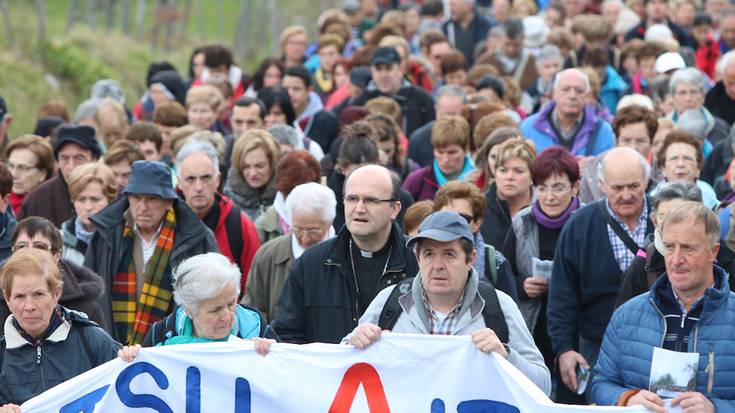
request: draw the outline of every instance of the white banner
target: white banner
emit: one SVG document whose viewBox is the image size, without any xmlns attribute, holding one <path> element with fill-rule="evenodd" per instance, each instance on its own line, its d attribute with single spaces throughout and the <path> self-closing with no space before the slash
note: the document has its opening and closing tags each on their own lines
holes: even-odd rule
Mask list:
<svg viewBox="0 0 735 413">
<path fill-rule="evenodd" d="M 337 413 L 358 412 L 383 413 L 411 412 L 441 413 L 592 412 L 614 411 L 645 412 L 642 408 L 568 406 L 554 404 L 531 382 L 503 358 L 497 355 L 490 356 L 476 350 L 469 336 L 441 336 L 388 334 L 366 350 L 360 351 L 346 345 L 311 344 L 307 345 L 274 344 L 266 357 L 256 354 L 250 342 L 195 344 L 143 349 L 133 363 L 113 360 L 62 384 L 26 402 L 22 407 L 23 413 L 125 412 L 229 412 L 240 413 L 261 412 Z"/>
</svg>

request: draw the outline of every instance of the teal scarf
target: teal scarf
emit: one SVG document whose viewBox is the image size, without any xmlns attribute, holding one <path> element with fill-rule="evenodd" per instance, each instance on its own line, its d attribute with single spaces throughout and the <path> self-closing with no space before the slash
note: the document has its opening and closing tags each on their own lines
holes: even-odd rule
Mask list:
<svg viewBox="0 0 735 413">
<path fill-rule="evenodd" d="M 457 180 L 461 181 L 465 179 L 467 175 L 474 171 L 475 169 L 471 156 L 468 153 L 465 158 L 464 165 L 462 170 L 457 178 Z M 435 159 L 433 164 L 433 168 L 437 182 L 440 187 L 449 181 L 448 180 L 441 171 L 439 167 L 438 161 Z"/>
</svg>

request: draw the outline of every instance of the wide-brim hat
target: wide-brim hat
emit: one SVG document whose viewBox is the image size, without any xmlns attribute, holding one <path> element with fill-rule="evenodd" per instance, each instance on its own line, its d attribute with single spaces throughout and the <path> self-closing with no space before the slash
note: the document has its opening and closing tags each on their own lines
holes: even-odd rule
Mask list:
<svg viewBox="0 0 735 413">
<path fill-rule="evenodd" d="M 166 199 L 176 199 L 178 196 L 173 188 L 170 168 L 164 163 L 157 161 L 135 161 L 132 165 L 132 169 L 128 185 L 122 190 L 123 194 L 128 195 L 132 194 L 139 195 L 151 195 L 160 197 Z"/>
</svg>

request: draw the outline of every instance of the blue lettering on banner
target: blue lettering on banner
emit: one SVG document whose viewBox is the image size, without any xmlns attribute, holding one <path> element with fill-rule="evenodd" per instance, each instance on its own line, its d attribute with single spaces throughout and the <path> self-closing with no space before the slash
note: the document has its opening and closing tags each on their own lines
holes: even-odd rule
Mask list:
<svg viewBox="0 0 735 413">
<path fill-rule="evenodd" d="M 520 413 L 520 410 L 516 407 L 502 402 L 490 400 L 472 400 L 460 402 L 457 408 L 457 413 Z M 446 413 L 445 404 L 443 400 L 437 398 L 432 401 L 431 406 L 431 413 Z"/>
<path fill-rule="evenodd" d="M 141 374 L 146 373 L 150 374 L 157 386 L 163 390 L 167 389 L 169 385 L 166 375 L 159 369 L 150 363 L 144 362 L 139 362 L 131 365 L 123 370 L 119 375 L 115 383 L 115 387 L 120 400 L 126 407 L 137 408 L 148 407 L 160 413 L 174 413 L 165 402 L 158 397 L 148 394 L 135 394 L 130 391 L 130 384 L 135 377 Z"/>
<path fill-rule="evenodd" d="M 251 389 L 248 380 L 241 378 L 237 378 L 235 382 L 235 413 L 251 413 Z"/>
<path fill-rule="evenodd" d="M 201 376 L 200 371 L 195 367 L 191 366 L 187 369 L 186 376 L 186 413 L 200 413 L 201 400 Z"/>
<path fill-rule="evenodd" d="M 105 395 L 110 385 L 105 385 L 67 404 L 60 408 L 59 413 L 93 413 L 95 406 Z"/>
</svg>

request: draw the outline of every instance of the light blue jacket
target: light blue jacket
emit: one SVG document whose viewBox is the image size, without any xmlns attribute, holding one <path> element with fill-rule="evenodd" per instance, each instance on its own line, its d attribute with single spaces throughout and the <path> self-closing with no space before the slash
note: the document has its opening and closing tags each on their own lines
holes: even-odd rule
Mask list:
<svg viewBox="0 0 735 413">
<path fill-rule="evenodd" d="M 600 98 L 611 114 L 615 115 L 618 102 L 625 95 L 628 88 L 628 85 L 612 66 L 608 65 L 606 68 L 606 76 L 605 81 L 600 90 Z"/>
<path fill-rule="evenodd" d="M 665 334 L 665 322 L 661 311 L 663 307 L 661 299 L 662 289 L 671 288 L 667 276 L 660 276 L 649 291 L 628 301 L 614 313 L 605 334 L 591 385 L 591 400 L 599 405 L 614 405 L 624 392 L 631 389 L 648 389 L 653 349 L 662 346 Z M 705 291 L 702 313 L 699 320 L 688 336 L 688 351 L 700 353 L 696 382 L 696 391 L 701 393 L 713 403 L 717 412 L 735 412 L 735 343 L 735 294 L 729 290 L 727 272 L 714 265 L 715 287 Z"/>
</svg>

